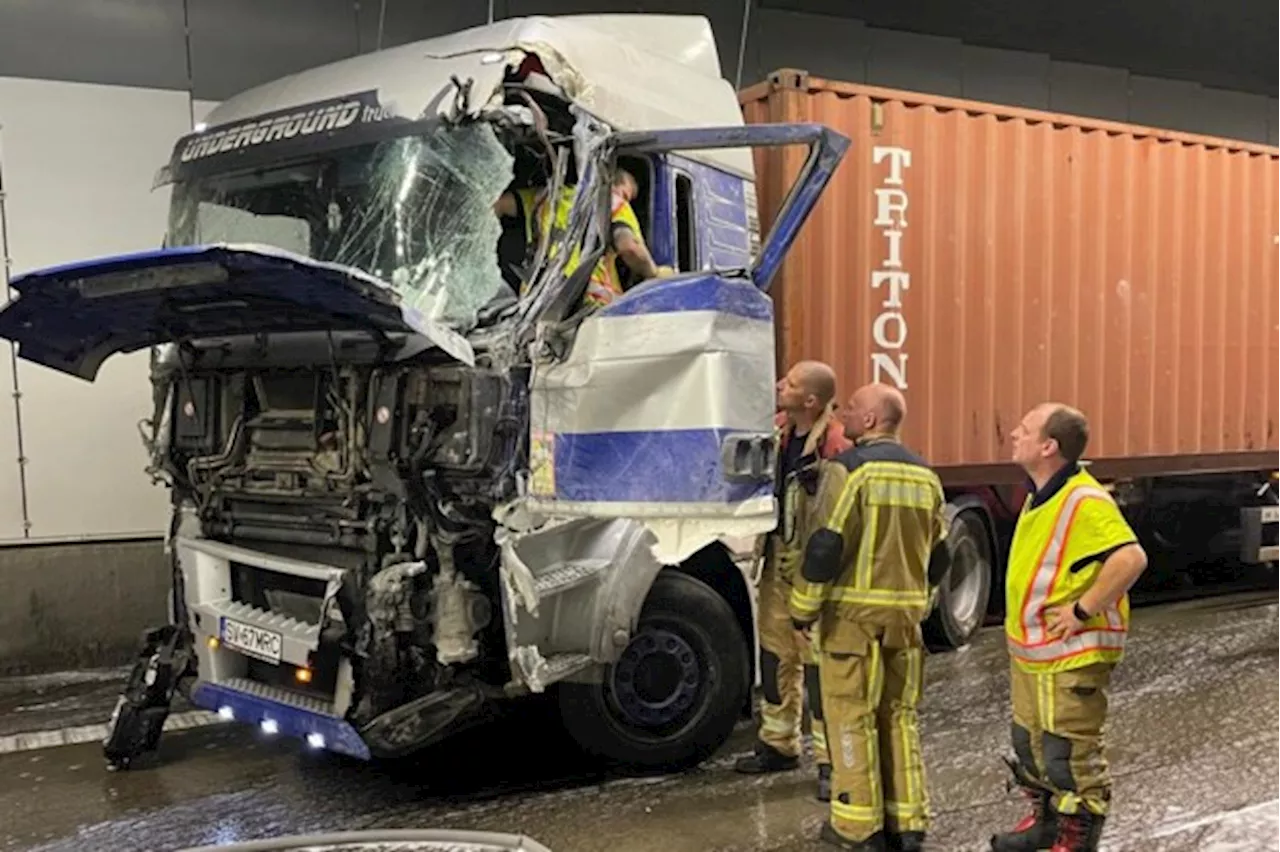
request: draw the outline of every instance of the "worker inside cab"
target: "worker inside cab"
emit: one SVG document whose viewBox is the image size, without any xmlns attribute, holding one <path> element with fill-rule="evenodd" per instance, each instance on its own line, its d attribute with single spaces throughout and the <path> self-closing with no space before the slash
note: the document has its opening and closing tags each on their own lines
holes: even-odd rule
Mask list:
<svg viewBox="0 0 1280 852">
<path fill-rule="evenodd" d="M 672 269 L 655 264 L 646 246 L 639 221 L 631 205 L 639 192 L 635 176 L 621 167 L 616 173 L 612 185 L 610 243 L 591 275 L 584 298 L 584 305 L 598 308 L 609 304 L 632 286 L 647 279 L 672 275 Z M 495 204 L 495 212 L 502 218 L 522 220 L 527 251 L 534 251 L 541 235 L 548 234 L 553 225 L 561 230 L 568 227 L 576 186 L 564 185 L 553 208 L 548 202 L 548 188 L 544 186 L 505 191 Z M 580 263 L 580 248 L 576 246 L 563 272 L 567 277 Z M 524 295 L 528 283 L 521 283 L 520 296 Z M 619 261 L 629 274 L 625 282 Z"/>
</svg>

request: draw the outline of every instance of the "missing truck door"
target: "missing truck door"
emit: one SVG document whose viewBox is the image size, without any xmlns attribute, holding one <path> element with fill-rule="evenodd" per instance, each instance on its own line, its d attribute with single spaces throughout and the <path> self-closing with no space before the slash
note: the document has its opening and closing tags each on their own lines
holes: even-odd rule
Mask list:
<svg viewBox="0 0 1280 852">
<path fill-rule="evenodd" d="M 880 311 L 873 320 L 872 333 L 875 349 L 871 354 L 872 380 L 879 383 L 885 375 L 900 390 L 907 390 L 907 354 L 905 347 L 908 330 L 903 308 L 902 294 L 910 287 L 910 273 L 903 268 L 903 239 L 907 224 L 908 195 L 905 187 L 903 173 L 911 164 L 911 152 L 904 147 L 873 147 L 873 164 L 878 165 L 887 161 L 888 173 L 874 191 L 876 216 L 873 224 L 885 238 L 887 251 L 879 266 L 871 272 L 871 288 L 878 292 L 884 286 L 884 296 Z"/>
</svg>

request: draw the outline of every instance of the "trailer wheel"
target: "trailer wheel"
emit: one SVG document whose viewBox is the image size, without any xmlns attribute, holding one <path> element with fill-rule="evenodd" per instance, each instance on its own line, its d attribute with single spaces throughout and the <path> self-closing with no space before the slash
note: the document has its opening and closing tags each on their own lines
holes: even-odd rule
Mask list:
<svg viewBox="0 0 1280 852">
<path fill-rule="evenodd" d="M 951 569 L 940 583 L 934 605 L 923 625 L 923 633 L 927 647 L 934 652 L 955 650 L 968 644 L 974 634 L 982 625 L 988 608 L 993 580 L 993 563 L 988 535 L 978 510 L 966 509 L 955 514 L 952 519 L 947 539 L 952 561 Z"/>
<path fill-rule="evenodd" d="M 696 578 L 673 571 L 660 572 L 645 602 L 635 634 L 616 663 L 607 667 L 599 684 L 560 684 L 559 707 L 568 732 L 587 753 L 643 769 L 679 770 L 693 766 L 712 755 L 729 737 L 739 717 L 749 685 L 748 647 L 731 606 L 710 587 Z"/>
</svg>

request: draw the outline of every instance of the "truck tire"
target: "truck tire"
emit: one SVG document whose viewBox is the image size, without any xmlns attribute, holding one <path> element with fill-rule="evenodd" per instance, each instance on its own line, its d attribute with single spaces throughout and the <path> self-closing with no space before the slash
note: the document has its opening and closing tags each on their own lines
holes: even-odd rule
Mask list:
<svg viewBox="0 0 1280 852">
<path fill-rule="evenodd" d="M 990 542 L 978 509 L 965 509 L 953 514 L 947 538 L 953 566 L 940 583 L 932 610 L 923 624 L 924 638 L 929 651 L 941 652 L 959 649 L 967 644 L 982 625 L 987 612 L 993 581 L 993 564 Z"/>
<path fill-rule="evenodd" d="M 600 684 L 560 684 L 558 701 L 562 719 L 572 737 L 589 754 L 641 769 L 679 770 L 694 766 L 714 753 L 732 734 L 750 685 L 748 647 L 734 613 L 726 601 L 704 582 L 671 569 L 660 572 L 644 603 L 636 631 L 617 662 L 605 668 Z"/>
</svg>

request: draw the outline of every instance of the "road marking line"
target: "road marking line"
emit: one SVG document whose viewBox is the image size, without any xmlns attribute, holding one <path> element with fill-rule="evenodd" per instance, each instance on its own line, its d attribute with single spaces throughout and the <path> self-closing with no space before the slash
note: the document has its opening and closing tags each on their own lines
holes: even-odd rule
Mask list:
<svg viewBox="0 0 1280 852">
<path fill-rule="evenodd" d="M 104 740 L 110 731 L 107 723 L 102 723 L 47 730 L 27 732 L 4 736 L 0 736 L 0 754 L 6 754 L 60 747 Z M 191 711 L 169 715 L 164 726 L 164 731 L 184 730 L 224 723 L 216 714 L 205 711 Z"/>
<path fill-rule="evenodd" d="M 107 723 L 95 724 L 26 732 L 10 735 L 0 736 L 0 755 L 47 749 L 104 740 L 110 731 Z M 164 731 L 179 731 L 227 723 L 214 713 L 200 710 L 170 714 L 165 721 Z M 708 769 L 724 768 L 731 765 L 740 757 L 753 752 L 746 751 L 708 761 L 702 765 Z M 612 779 L 612 782 L 653 783 L 654 777 Z M 735 731 L 751 727 L 748 721 L 735 726 Z M 684 773 L 657 775 L 661 779 L 676 777 Z"/>
<path fill-rule="evenodd" d="M 1280 805 L 1279 799 L 1248 806 L 1232 811 L 1219 813 L 1214 815 L 1182 823 L 1176 823 L 1167 827 L 1154 829 L 1146 835 L 1151 838 L 1159 838 L 1169 836 L 1249 814 L 1256 811 L 1269 811 L 1274 815 Z"/>
</svg>

